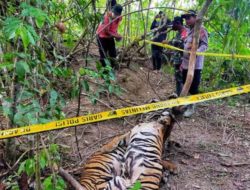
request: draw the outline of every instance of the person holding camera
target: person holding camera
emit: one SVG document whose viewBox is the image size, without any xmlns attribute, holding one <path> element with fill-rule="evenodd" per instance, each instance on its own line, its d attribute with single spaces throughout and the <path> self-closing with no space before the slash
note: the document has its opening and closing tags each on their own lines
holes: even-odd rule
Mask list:
<svg viewBox="0 0 250 190">
<path fill-rule="evenodd" d="M 163 30 L 163 28 L 166 24 L 166 18 L 162 11 L 160 11 L 159 14 L 156 15 L 151 25 L 150 30 L 154 31 L 153 32 L 153 41 L 156 42 L 163 42 L 166 38 L 167 36 L 166 31 Z M 162 62 L 162 54 L 163 48 L 159 46 L 152 44 L 151 46 L 152 54 L 153 70 L 158 72 L 161 68 Z"/>
<path fill-rule="evenodd" d="M 184 41 L 184 50 L 186 51 L 183 55 L 182 65 L 181 66 L 183 70 L 182 72 L 183 78 L 183 85 L 185 82 L 187 77 L 189 61 L 190 59 L 190 53 L 187 51 L 191 51 L 194 33 L 194 27 L 196 22 L 196 18 L 197 16 L 196 11 L 192 10 L 189 10 L 186 14 L 182 15 L 182 18 L 184 18 L 188 27 L 189 27 L 189 31 L 187 37 Z M 198 94 L 199 87 L 200 83 L 204 60 L 204 56 L 196 56 L 196 59 L 195 68 L 193 80 L 190 88 L 189 93 L 193 95 Z M 200 30 L 200 35 L 197 52 L 204 52 L 207 50 L 208 46 L 208 34 L 206 29 L 205 29 L 203 25 Z M 189 117 L 194 114 L 194 105 L 189 105 L 188 108 L 184 114 L 185 117 Z"/>
<path fill-rule="evenodd" d="M 116 51 L 115 40 L 117 41 L 121 41 L 122 37 L 117 31 L 120 23 L 122 20 L 121 14 L 123 9 L 121 5 L 117 4 L 113 6 L 112 11 L 108 11 L 105 15 L 103 20 L 99 25 L 96 32 L 97 36 L 97 40 L 99 49 L 100 57 L 100 61 L 103 67 L 105 67 L 106 66 L 105 59 L 110 58 L 110 61 L 112 68 L 116 69 L 117 68 L 117 64 L 115 62 L 116 54 L 117 56 Z"/>
</svg>

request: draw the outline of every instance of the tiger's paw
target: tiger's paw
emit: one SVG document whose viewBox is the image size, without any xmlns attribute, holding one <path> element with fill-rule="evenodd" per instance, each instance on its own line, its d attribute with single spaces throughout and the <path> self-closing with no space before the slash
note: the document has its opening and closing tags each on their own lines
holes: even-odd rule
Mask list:
<svg viewBox="0 0 250 190">
<path fill-rule="evenodd" d="M 177 168 L 176 164 L 175 164 L 172 162 L 168 160 L 162 160 L 161 162 L 164 169 L 166 169 L 172 173 L 175 174 L 177 174 Z"/>
</svg>

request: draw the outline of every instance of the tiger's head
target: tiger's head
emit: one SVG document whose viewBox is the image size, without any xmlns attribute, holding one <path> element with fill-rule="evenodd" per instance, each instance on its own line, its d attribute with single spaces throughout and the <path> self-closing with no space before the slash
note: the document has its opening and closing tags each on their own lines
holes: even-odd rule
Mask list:
<svg viewBox="0 0 250 190">
<path fill-rule="evenodd" d="M 166 140 L 170 135 L 173 128 L 174 124 L 176 120 L 175 121 L 174 114 L 173 116 L 170 112 L 167 111 L 163 112 L 161 117 L 158 120 L 159 123 L 163 125 L 164 143 Z"/>
</svg>

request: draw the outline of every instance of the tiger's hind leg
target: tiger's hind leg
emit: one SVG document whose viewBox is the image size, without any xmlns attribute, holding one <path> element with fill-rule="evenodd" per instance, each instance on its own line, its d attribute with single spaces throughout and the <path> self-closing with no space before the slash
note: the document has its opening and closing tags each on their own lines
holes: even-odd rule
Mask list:
<svg viewBox="0 0 250 190">
<path fill-rule="evenodd" d="M 126 147 L 129 139 L 130 132 L 126 133 L 125 134 L 114 137 L 111 141 L 101 147 L 100 150 L 99 150 L 94 154 L 100 154 L 107 153 L 111 152 L 119 146 Z"/>
</svg>

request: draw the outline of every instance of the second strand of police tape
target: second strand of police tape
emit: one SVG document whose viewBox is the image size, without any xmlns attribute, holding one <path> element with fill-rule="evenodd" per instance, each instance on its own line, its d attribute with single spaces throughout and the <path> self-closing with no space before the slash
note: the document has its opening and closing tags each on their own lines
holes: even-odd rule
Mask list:
<svg viewBox="0 0 250 190">
<path fill-rule="evenodd" d="M 196 52 L 196 54 L 202 56 L 219 57 L 223 57 L 235 59 L 237 58 L 238 59 L 250 59 L 250 55 L 246 55 L 232 54 L 215 53 L 209 52 Z M 191 53 L 190 51 L 186 51 L 186 50 L 175 47 L 168 44 L 160 43 L 161 42 L 156 42 L 148 40 L 144 40 L 146 43 L 153 44 L 157 46 L 158 46 L 169 49 L 173 50 L 180 51 L 187 53 Z M 126 37 L 134 40 L 142 40 L 144 39 L 133 37 Z"/>
</svg>

